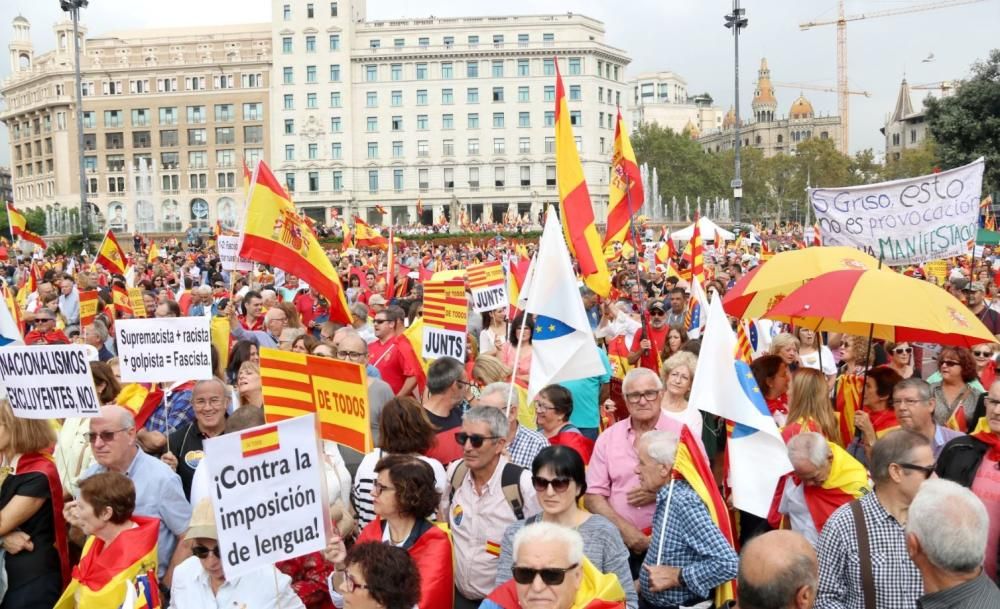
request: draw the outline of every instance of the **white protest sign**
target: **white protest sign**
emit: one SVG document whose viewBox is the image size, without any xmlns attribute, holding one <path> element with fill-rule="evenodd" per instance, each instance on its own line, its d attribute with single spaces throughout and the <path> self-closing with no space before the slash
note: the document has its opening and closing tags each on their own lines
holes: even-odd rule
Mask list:
<svg viewBox="0 0 1000 609">
<path fill-rule="evenodd" d="M 506 287 L 506 277 L 503 267 L 499 261 L 492 261 L 470 266 L 467 270 L 468 284 L 474 311 L 478 313 L 486 312 L 508 306 L 508 301 Z"/>
<path fill-rule="evenodd" d="M 253 269 L 253 261 L 238 256 L 240 241 L 239 236 L 218 235 L 217 240 L 217 249 L 220 259 L 222 269 L 226 271 L 249 271 Z"/>
<path fill-rule="evenodd" d="M 427 359 L 435 359 L 446 356 L 465 361 L 466 335 L 468 308 L 464 283 L 461 279 L 448 281 L 429 281 L 424 283 L 424 305 L 423 328 L 421 356 Z"/>
<path fill-rule="evenodd" d="M 95 388 L 85 345 L 48 345 L 44 346 L 7 346 L 0 350 L 0 381 L 7 393 L 7 398 L 15 415 L 24 418 L 41 419 L 75 417 L 96 417 L 99 413 L 100 403 Z"/>
<path fill-rule="evenodd" d="M 212 378 L 210 318 L 203 316 L 192 317 L 116 320 L 114 328 L 119 352 L 121 380 L 127 382 L 170 382 L 207 379 Z"/>
<path fill-rule="evenodd" d="M 969 253 L 969 244 L 977 235 L 984 161 L 981 157 L 971 164 L 932 175 L 871 185 L 839 188 L 817 188 L 808 190 L 824 245 L 856 246 L 891 266 L 915 264 Z"/>
<path fill-rule="evenodd" d="M 318 443 L 314 413 L 209 439 L 204 442 L 205 458 L 202 465 L 207 466 L 213 489 L 211 496 L 218 535 L 218 544 L 225 574 L 230 580 L 264 565 L 322 550 L 328 533 L 329 515 L 322 464 L 318 457 Z"/>
</svg>

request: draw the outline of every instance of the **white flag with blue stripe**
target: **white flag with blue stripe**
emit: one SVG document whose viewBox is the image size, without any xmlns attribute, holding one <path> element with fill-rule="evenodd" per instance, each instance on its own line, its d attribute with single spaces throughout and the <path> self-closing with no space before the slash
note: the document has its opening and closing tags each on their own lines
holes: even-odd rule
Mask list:
<svg viewBox="0 0 1000 609">
<path fill-rule="evenodd" d="M 23 344 L 23 338 L 19 328 L 7 304 L 6 298 L 3 298 L 2 292 L 0 292 L 0 300 L 2 300 L 2 306 L 0 306 L 0 347 L 12 344 Z"/>
</svg>

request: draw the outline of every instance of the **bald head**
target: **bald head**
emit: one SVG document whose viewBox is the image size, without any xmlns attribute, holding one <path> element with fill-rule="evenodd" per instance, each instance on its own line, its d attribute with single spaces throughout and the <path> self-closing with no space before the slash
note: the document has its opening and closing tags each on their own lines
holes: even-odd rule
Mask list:
<svg viewBox="0 0 1000 609">
<path fill-rule="evenodd" d="M 355 332 L 346 331 L 341 336 L 337 344 L 340 350 L 364 353 L 367 354 L 368 347 L 366 342 L 360 335 Z"/>
<path fill-rule="evenodd" d="M 99 420 L 110 423 L 119 425 L 123 427 L 130 428 L 135 426 L 134 414 L 128 409 L 119 405 L 107 405 L 101 407 L 99 417 L 91 420 L 91 423 Z"/>
<path fill-rule="evenodd" d="M 738 576 L 741 609 L 807 609 L 813 606 L 818 582 L 818 565 L 816 552 L 803 535 L 789 530 L 776 530 L 757 536 L 744 546 L 740 556 Z"/>
</svg>

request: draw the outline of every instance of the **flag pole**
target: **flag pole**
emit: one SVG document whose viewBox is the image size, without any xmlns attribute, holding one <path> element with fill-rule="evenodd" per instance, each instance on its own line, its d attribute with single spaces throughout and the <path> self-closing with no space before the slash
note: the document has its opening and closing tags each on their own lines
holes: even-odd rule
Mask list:
<svg viewBox="0 0 1000 609">
<path fill-rule="evenodd" d="M 8 223 L 8 227 L 11 238 L 12 246 L 15 242 L 15 239 L 13 231 L 13 226 L 11 220 L 10 214 L 11 202 L 7 201 L 5 206 L 7 214 Z"/>
<path fill-rule="evenodd" d="M 510 384 L 508 391 L 507 402 L 505 410 L 505 416 L 509 418 L 509 413 L 512 403 L 514 394 L 519 358 L 522 346 L 521 333 L 526 326 L 527 316 L 527 304 L 530 294 L 525 297 L 525 307 L 522 313 L 521 324 L 517 334 L 518 338 L 517 344 L 515 350 L 514 366 L 512 371 Z M 535 267 L 534 263 L 537 253 L 532 259 L 529 269 L 530 274 L 525 279 L 525 283 L 529 283 L 529 287 L 534 291 L 534 279 Z"/>
<path fill-rule="evenodd" d="M 634 247 L 634 257 L 636 268 L 635 274 L 637 284 L 639 288 L 639 313 L 641 325 L 640 332 L 641 340 L 647 340 L 648 336 L 646 324 L 645 309 L 645 290 L 642 285 L 641 280 L 639 258 L 639 243 L 637 238 L 636 223 L 636 216 L 632 205 L 631 188 L 631 176 L 626 173 L 626 203 L 630 218 L 630 231 Z M 645 354 L 641 352 L 640 357 Z"/>
</svg>

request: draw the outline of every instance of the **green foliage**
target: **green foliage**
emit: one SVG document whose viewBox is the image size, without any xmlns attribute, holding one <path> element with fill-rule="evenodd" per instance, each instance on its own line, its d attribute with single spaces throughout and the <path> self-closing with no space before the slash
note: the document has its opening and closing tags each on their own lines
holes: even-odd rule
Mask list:
<svg viewBox="0 0 1000 609">
<path fill-rule="evenodd" d="M 630 137 L 639 164 L 646 163 L 657 171 L 661 194 L 666 201 L 675 196 L 681 201 L 686 196 L 693 198 L 700 196 L 716 196 L 728 189 L 729 175 L 719 161 L 719 157 L 704 153 L 699 144 L 688 137 L 654 123 L 643 123 Z"/>
<path fill-rule="evenodd" d="M 28 230 L 37 234 L 42 235 L 46 235 L 46 216 L 43 209 L 39 208 L 32 210 L 19 210 L 26 218 Z M 10 239 L 10 231 L 7 214 L 5 213 L 0 213 L 0 236 Z"/>
<path fill-rule="evenodd" d="M 920 147 L 903 150 L 899 159 L 887 159 L 882 172 L 882 179 L 887 181 L 914 177 L 932 173 L 938 165 L 938 159 L 934 139 L 927 139 Z"/>
</svg>

